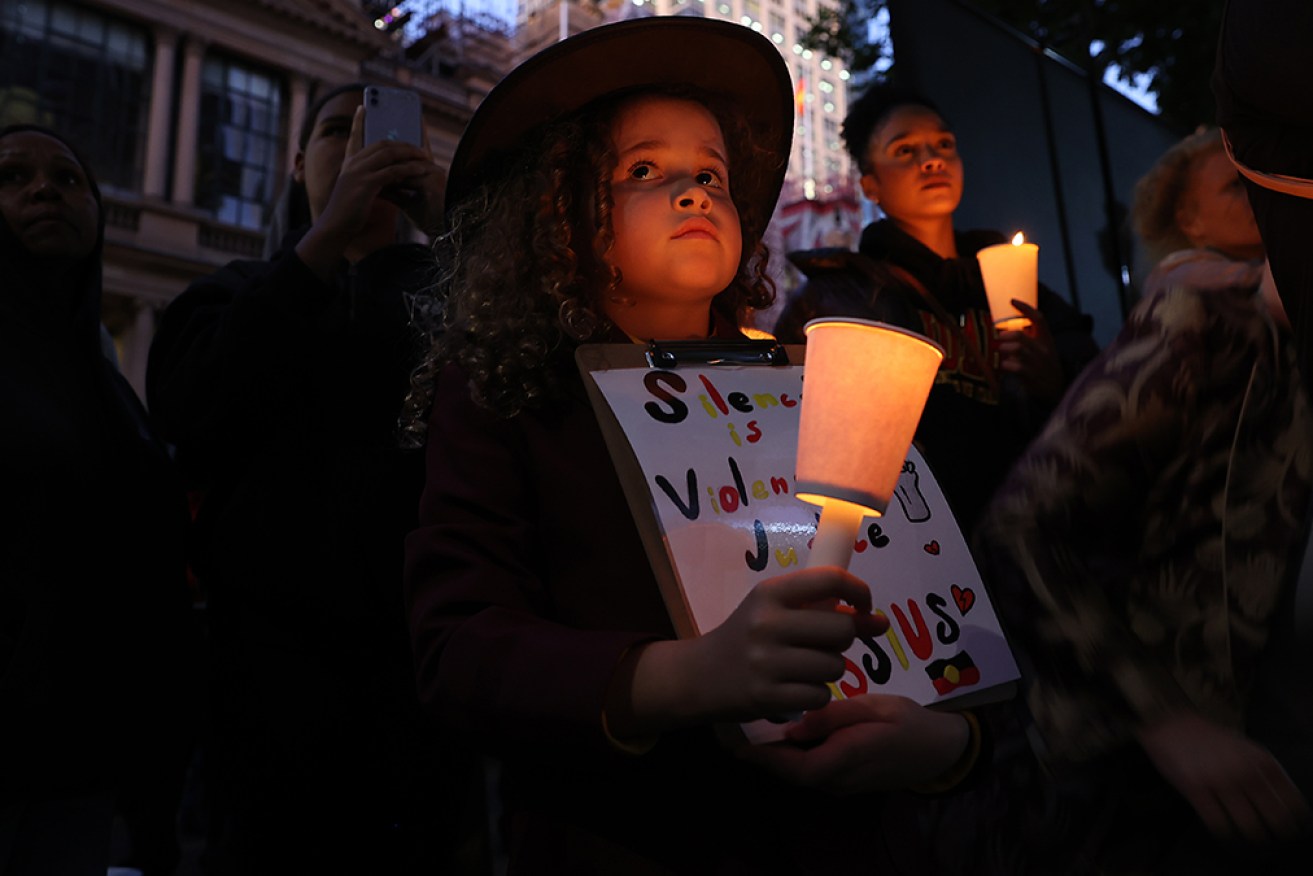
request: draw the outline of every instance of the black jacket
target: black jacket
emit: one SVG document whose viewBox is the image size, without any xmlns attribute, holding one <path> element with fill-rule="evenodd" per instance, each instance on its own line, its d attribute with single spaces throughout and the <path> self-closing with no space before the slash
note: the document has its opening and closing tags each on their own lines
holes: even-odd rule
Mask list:
<svg viewBox="0 0 1313 876">
<path fill-rule="evenodd" d="M 129 385 L 102 354 L 100 333 L 102 233 L 93 252 L 69 271 L 30 256 L 4 221 L 0 220 L 0 523 L 0 805 L 17 798 L 66 795 L 113 788 L 141 772 L 144 758 L 158 751 L 163 734 L 178 733 L 178 687 L 186 670 L 186 629 L 190 607 L 183 551 L 187 515 L 182 490 L 163 447 L 150 432 L 145 411 Z"/>
<path fill-rule="evenodd" d="M 192 548 L 193 566 L 207 597 L 213 661 L 212 688 L 222 813 L 262 841 L 295 843 L 298 829 L 320 832 L 323 853 L 342 852 L 334 866 L 347 866 L 352 837 L 409 825 L 447 788 L 439 775 L 440 745 L 419 714 L 402 605 L 403 536 L 414 526 L 423 476 L 422 453 L 399 449 L 396 422 L 423 342 L 411 319 L 411 302 L 430 285 L 434 263 L 424 246 L 388 246 L 349 268 L 344 261 L 330 284 L 321 282 L 292 249 L 301 232 L 292 234 L 269 262 L 236 262 L 194 283 L 167 308 L 151 350 L 147 395 L 163 434 L 174 444 L 190 489 L 200 497 Z"/>
</svg>

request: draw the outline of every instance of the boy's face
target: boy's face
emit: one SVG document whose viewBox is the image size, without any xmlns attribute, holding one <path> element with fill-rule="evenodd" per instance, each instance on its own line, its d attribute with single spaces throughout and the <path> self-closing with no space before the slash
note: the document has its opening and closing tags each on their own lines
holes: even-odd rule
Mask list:
<svg viewBox="0 0 1313 876">
<path fill-rule="evenodd" d="M 914 220 L 950 216 L 959 205 L 963 189 L 963 170 L 954 135 L 939 116 L 928 108 L 914 105 L 896 107 L 877 127 L 869 140 L 867 156 L 870 171 L 861 178 L 862 191 L 894 220 Z"/>
<path fill-rule="evenodd" d="M 731 197 L 727 151 L 717 119 L 698 102 L 658 96 L 639 97 L 621 107 L 610 127 L 618 162 L 612 176 L 614 244 L 606 260 L 623 275 L 616 297 L 629 300 L 623 305 L 604 302 L 609 314 L 614 306 L 637 306 L 641 309 L 686 307 L 692 304 L 707 304 L 733 280 L 738 270 L 743 239 L 737 209 Z"/>
<path fill-rule="evenodd" d="M 316 219 L 322 214 L 331 195 L 344 160 L 355 111 L 362 104 L 362 92 L 348 91 L 331 98 L 320 108 L 304 151 L 297 155 L 294 177 L 305 185 L 312 218 Z"/>
</svg>

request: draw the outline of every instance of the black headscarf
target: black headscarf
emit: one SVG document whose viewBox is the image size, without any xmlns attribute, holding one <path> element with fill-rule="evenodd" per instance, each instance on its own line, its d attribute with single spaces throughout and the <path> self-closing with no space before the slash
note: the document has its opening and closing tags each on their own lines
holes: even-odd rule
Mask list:
<svg viewBox="0 0 1313 876">
<path fill-rule="evenodd" d="M 13 134 L 28 132 L 40 134 L 60 142 L 73 154 L 85 175 L 97 205 L 97 235 L 94 249 L 87 257 L 72 265 L 61 260 L 36 257 L 27 251 L 7 222 L 0 221 L 0 279 L 3 283 L 3 291 L 0 295 L 0 312 L 8 323 L 11 318 L 21 320 L 31 328 L 65 338 L 76 337 L 83 340 L 89 335 L 98 340 L 101 302 L 101 260 L 104 236 L 104 213 L 101 193 L 90 167 L 75 148 L 55 132 L 36 125 L 14 125 L 0 128 L 0 141 Z"/>
<path fill-rule="evenodd" d="M 135 393 L 102 352 L 100 319 L 103 210 L 98 208 L 98 232 L 92 252 L 78 260 L 44 258 L 31 254 L 5 219 L 0 218 L 0 407 L 5 417 L 0 434 L 0 712 L 5 715 L 0 752 L 0 804 L 9 791 L 69 789 L 111 781 L 112 765 L 132 763 L 115 731 L 105 729 L 111 710 L 145 709 L 158 690 L 160 664 L 187 601 L 184 560 L 185 504 L 164 448 L 154 439 Z M 0 144 L 12 134 L 31 130 L 65 144 L 81 164 L 99 208 L 101 196 L 88 165 L 60 135 L 35 125 L 0 128 Z"/>
<path fill-rule="evenodd" d="M 1237 160 L 1253 170 L 1313 179 L 1313 91 L 1307 87 L 1313 72 L 1313 56 L 1307 50 L 1307 40 L 1313 32 L 1313 6 L 1302 0 L 1230 0 L 1224 14 L 1212 84 L 1218 107 L 1218 123 L 1228 136 Z M 1278 193 L 1246 180 L 1245 185 L 1277 288 L 1292 325 L 1303 375 L 1313 375 L 1313 250 L 1308 245 L 1313 226 L 1313 200 Z"/>
</svg>

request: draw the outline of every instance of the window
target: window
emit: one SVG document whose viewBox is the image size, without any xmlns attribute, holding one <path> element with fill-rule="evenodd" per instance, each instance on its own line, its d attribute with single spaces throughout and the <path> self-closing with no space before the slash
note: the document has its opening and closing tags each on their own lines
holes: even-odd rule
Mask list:
<svg viewBox="0 0 1313 876">
<path fill-rule="evenodd" d="M 823 118 L 823 131 L 826 148 L 833 150 L 837 150 L 841 148 L 839 125 L 835 119 L 830 117 Z"/>
<path fill-rule="evenodd" d="M 196 194 L 196 205 L 212 211 L 218 220 L 251 229 L 263 228 L 265 210 L 273 202 L 275 191 L 281 182 L 283 143 L 281 119 L 282 98 L 280 84 L 274 76 L 223 56 L 210 56 L 205 59 L 202 75 Z"/>
<path fill-rule="evenodd" d="M 101 184 L 128 189 L 140 189 L 149 98 L 150 56 L 147 30 L 60 0 L 23 0 L 0 3 L 0 124 L 37 123 L 59 131 L 83 150 Z"/>
</svg>

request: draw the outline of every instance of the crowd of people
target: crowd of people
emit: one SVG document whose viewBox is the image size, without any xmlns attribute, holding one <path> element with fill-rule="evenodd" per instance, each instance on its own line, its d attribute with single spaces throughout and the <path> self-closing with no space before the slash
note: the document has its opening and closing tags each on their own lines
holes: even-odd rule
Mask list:
<svg viewBox="0 0 1313 876">
<path fill-rule="evenodd" d="M 294 226 L 267 260 L 235 262 L 195 282 L 165 310 L 151 348 L 145 407 L 119 374 L 99 322 L 104 212 L 91 167 L 57 132 L 34 126 L 0 128 L 0 407 L 13 413 L 0 433 L 0 874 L 104 874 L 116 816 L 127 838 L 124 862 L 150 876 L 173 873 L 179 861 L 176 816 L 189 766 L 203 770 L 206 874 L 324 873 L 433 874 L 974 873 L 1294 873 L 1313 848 L 1313 682 L 1301 668 L 1309 633 L 1310 411 L 1299 368 L 1309 355 L 1308 248 L 1297 244 L 1312 172 L 1295 136 L 1313 117 L 1270 99 L 1252 56 L 1284 0 L 1232 4 L 1219 56 L 1217 88 L 1227 131 L 1198 131 L 1161 156 L 1135 190 L 1134 227 L 1156 262 L 1117 338 L 1099 351 L 1088 318 L 1046 287 L 1020 329 L 995 329 L 975 254 L 1003 236 L 954 226 L 965 173 L 952 125 L 926 95 L 880 84 L 852 104 L 842 135 L 879 217 L 857 247 L 787 254 L 805 276 L 774 332 L 791 343 L 816 316 L 873 318 L 931 338 L 946 350 L 915 439 L 963 527 L 1023 674 L 1018 697 L 967 711 L 934 709 L 882 692 L 831 700 L 853 641 L 885 630 L 867 584 L 838 567 L 805 568 L 762 580 L 722 624 L 692 639 L 677 636 L 573 357 L 579 344 L 745 338 L 743 324 L 776 295 L 763 238 L 783 182 L 795 122 L 789 70 L 772 42 L 739 25 L 695 17 L 647 18 L 600 27 L 547 48 L 510 73 L 480 105 L 445 171 L 424 144 L 363 140 L 363 83 L 329 89 L 307 111 L 285 200 Z M 732 747 L 716 726 L 802 713 L 780 742 Z M 194 623 L 188 568 L 206 595 L 203 628 Z"/>
</svg>

